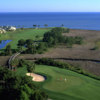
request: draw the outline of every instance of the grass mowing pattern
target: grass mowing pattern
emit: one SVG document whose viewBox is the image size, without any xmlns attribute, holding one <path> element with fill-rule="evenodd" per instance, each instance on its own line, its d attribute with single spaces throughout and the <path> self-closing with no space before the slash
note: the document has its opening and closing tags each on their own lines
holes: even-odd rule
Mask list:
<svg viewBox="0 0 100 100">
<path fill-rule="evenodd" d="M 100 81 L 96 80 L 80 74 L 78 74 L 74 72 L 67 70 L 62 69 L 49 66 L 42 65 L 38 65 L 36 68 L 36 72 L 38 73 L 42 73 L 46 74 L 46 75 L 51 77 L 52 78 L 47 81 L 44 81 L 46 82 L 40 84 L 45 91 L 49 94 L 49 96 L 55 100 L 100 100 L 100 94 L 99 96 L 100 90 Z M 64 78 L 65 79 L 66 77 L 67 81 L 65 82 Z"/>
</svg>

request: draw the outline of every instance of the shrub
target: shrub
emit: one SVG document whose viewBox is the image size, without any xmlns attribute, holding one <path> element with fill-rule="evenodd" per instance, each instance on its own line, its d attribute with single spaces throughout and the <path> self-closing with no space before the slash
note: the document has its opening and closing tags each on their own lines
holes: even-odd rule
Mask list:
<svg viewBox="0 0 100 100">
<path fill-rule="evenodd" d="M 70 70 L 76 72 L 80 74 L 82 74 L 89 77 L 93 78 L 97 80 L 100 80 L 100 77 L 93 75 L 85 71 L 78 66 L 73 66 L 67 63 L 62 62 L 58 61 L 54 61 L 53 59 L 43 58 L 39 59 L 34 63 L 40 64 L 47 65 L 48 65 L 61 68 Z"/>
<path fill-rule="evenodd" d="M 0 98 L 2 98 L 2 100 L 47 100 L 48 97 L 46 93 L 45 93 L 36 86 L 33 82 L 31 78 L 27 76 L 23 76 L 23 77 L 18 75 L 18 76 L 13 72 L 9 70 L 2 67 L 0 67 L 0 75 L 1 79 L 0 77 L 0 83 L 2 80 L 3 84 L 2 82 L 2 87 L 0 89 Z M 38 98 L 42 97 L 41 98 L 41 99 Z"/>
</svg>

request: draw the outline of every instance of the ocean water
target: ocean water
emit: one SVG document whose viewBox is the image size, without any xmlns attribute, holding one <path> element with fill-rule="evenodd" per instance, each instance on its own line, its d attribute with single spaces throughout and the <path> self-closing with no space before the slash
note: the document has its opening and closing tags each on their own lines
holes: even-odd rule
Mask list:
<svg viewBox="0 0 100 100">
<path fill-rule="evenodd" d="M 12 25 L 18 27 L 16 28 L 23 27 L 29 28 L 33 27 L 33 23 L 34 24 L 40 25 L 40 27 L 44 27 L 44 24 L 48 24 L 48 27 L 60 27 L 63 23 L 65 28 L 66 27 L 73 29 L 78 29 L 93 30 L 100 30 L 100 13 L 69 13 L 65 12 L 67 13 L 0 13 L 0 26 L 8 25 Z"/>
</svg>

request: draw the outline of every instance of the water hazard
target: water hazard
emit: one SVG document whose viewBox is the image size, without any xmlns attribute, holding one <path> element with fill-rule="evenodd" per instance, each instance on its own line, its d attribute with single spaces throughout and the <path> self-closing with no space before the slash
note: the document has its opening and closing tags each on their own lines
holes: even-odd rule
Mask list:
<svg viewBox="0 0 100 100">
<path fill-rule="evenodd" d="M 0 49 L 4 49 L 2 48 L 6 47 L 7 44 L 13 40 L 2 40 L 0 43 Z"/>
</svg>

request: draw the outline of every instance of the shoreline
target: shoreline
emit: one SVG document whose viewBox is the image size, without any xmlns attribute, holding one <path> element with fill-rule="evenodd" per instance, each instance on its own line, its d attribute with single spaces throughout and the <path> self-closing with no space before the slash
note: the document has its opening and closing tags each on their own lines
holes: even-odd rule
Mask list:
<svg viewBox="0 0 100 100">
<path fill-rule="evenodd" d="M 100 31 L 100 30 L 90 29 L 81 29 L 73 28 L 69 28 L 71 30 L 75 30 L 86 31 Z M 46 28 L 42 27 L 44 28 L 40 27 L 42 28 L 37 28 L 37 30 L 40 29 L 51 29 L 55 27 L 50 27 Z M 28 28 L 23 28 L 24 29 L 36 29 L 34 28 L 30 28 L 26 27 Z M 68 27 L 62 27 L 64 28 L 68 28 Z M 17 28 L 17 29 L 21 29 L 21 28 Z"/>
</svg>

